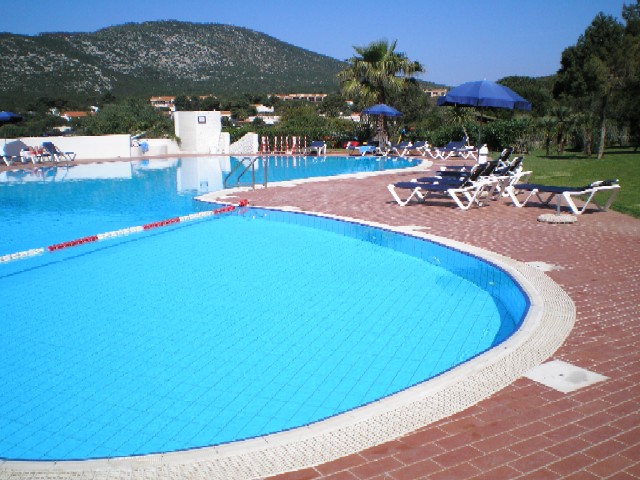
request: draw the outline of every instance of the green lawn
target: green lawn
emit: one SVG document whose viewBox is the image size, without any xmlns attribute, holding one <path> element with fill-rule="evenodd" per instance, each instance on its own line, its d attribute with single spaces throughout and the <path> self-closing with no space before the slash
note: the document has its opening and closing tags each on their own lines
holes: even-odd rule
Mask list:
<svg viewBox="0 0 640 480">
<path fill-rule="evenodd" d="M 612 209 L 640 219 L 640 151 L 634 153 L 632 149 L 618 148 L 606 149 L 604 158 L 600 160 L 589 158 L 579 153 L 568 152 L 563 155 L 552 155 L 548 157 L 540 150 L 525 154 L 524 169 L 534 172 L 528 182 L 554 185 L 580 186 L 586 185 L 596 180 L 618 179 L 621 186 L 618 197 L 612 205 Z"/>
</svg>

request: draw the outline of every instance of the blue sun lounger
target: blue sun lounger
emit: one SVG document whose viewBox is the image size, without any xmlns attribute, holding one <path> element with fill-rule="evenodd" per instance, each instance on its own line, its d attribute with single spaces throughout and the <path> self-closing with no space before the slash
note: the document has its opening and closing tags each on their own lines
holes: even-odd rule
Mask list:
<svg viewBox="0 0 640 480">
<path fill-rule="evenodd" d="M 412 144 L 411 142 L 407 141 L 403 142 L 401 142 L 397 144 L 392 144 L 392 145 L 389 152 L 391 155 L 396 155 L 402 157 L 404 157 L 411 150 Z"/>
<path fill-rule="evenodd" d="M 66 161 L 71 161 L 75 160 L 76 153 L 72 152 L 65 152 L 61 151 L 58 147 L 51 142 L 43 142 L 42 146 L 47 154 L 53 162 Z"/>
<path fill-rule="evenodd" d="M 468 137 L 463 137 L 462 141 L 451 141 L 443 147 L 437 147 L 435 150 L 434 159 L 439 158 L 446 160 L 453 156 L 461 156 L 466 159 L 469 155 L 473 155 L 474 158 L 476 158 L 475 151 L 476 151 L 475 147 L 471 147 L 467 146 Z"/>
<path fill-rule="evenodd" d="M 534 195 L 543 205 L 547 205 L 555 198 L 557 199 L 556 208 L 556 212 L 560 214 L 563 198 L 574 215 L 581 215 L 593 200 L 595 195 L 599 192 L 608 191 L 610 194 L 604 206 L 595 206 L 602 211 L 606 211 L 611 205 L 619 192 L 620 186 L 617 179 L 615 180 L 609 180 L 597 181 L 585 186 L 580 187 L 562 186 L 553 186 L 537 184 L 517 184 L 506 187 L 506 191 L 516 207 L 524 207 Z M 585 202 L 581 208 L 576 205 L 572 197 L 586 196 Z M 529 192 L 524 200 L 518 200 L 518 194 L 522 192 Z"/>
<path fill-rule="evenodd" d="M 314 153 L 317 155 L 321 155 L 326 154 L 326 143 L 322 141 L 313 141 L 307 148 L 305 152 L 306 154 L 310 154 Z"/>
</svg>

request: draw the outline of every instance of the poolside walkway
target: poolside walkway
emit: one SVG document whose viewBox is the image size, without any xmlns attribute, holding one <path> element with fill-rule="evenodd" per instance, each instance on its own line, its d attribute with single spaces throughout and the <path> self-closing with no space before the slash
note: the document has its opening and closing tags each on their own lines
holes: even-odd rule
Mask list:
<svg viewBox="0 0 640 480">
<path fill-rule="evenodd" d="M 491 397 L 462 412 L 427 426 L 401 438 L 325 464 L 271 477 L 278 480 L 327 479 L 509 479 L 516 478 L 555 479 L 640 478 L 640 221 L 614 212 L 586 212 L 572 225 L 556 225 L 537 222 L 537 216 L 554 210 L 529 206 L 518 210 L 503 199 L 485 208 L 460 211 L 449 200 L 441 199 L 401 207 L 393 203 L 386 184 L 411 178 L 416 173 L 395 173 L 361 179 L 346 179 L 315 182 L 293 187 L 276 187 L 240 194 L 255 206 L 286 206 L 383 223 L 394 226 L 422 226 L 426 232 L 487 249 L 523 262 L 539 262 L 556 268 L 546 273 L 567 291 L 577 306 L 576 326 L 565 343 L 550 360 L 560 360 L 610 378 L 569 393 L 563 393 L 523 377 Z M 408 288 L 420 288 L 419 280 Z"/>
</svg>

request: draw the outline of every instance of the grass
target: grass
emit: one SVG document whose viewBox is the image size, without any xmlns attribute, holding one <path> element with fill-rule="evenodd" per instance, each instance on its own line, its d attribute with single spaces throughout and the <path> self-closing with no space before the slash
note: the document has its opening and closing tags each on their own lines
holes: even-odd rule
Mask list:
<svg viewBox="0 0 640 480">
<path fill-rule="evenodd" d="M 553 185 L 582 186 L 597 180 L 612 179 L 618 179 L 621 186 L 618 196 L 611 208 L 617 211 L 640 219 L 640 151 L 636 152 L 628 148 L 610 148 L 605 151 L 604 159 L 599 160 L 587 157 L 579 153 L 571 152 L 559 155 L 544 156 L 545 152 L 540 150 L 531 152 L 525 156 L 524 169 L 534 171 L 529 182 Z"/>
</svg>

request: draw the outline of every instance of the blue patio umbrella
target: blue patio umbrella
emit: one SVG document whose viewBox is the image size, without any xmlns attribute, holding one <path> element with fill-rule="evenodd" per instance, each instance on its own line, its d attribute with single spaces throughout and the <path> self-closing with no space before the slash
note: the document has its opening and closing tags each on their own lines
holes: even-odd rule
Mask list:
<svg viewBox="0 0 640 480">
<path fill-rule="evenodd" d="M 372 115 L 378 117 L 377 127 L 378 135 L 378 140 L 381 141 L 386 138 L 384 127 L 384 117 L 395 117 L 403 115 L 401 112 L 394 108 L 385 104 L 377 104 L 363 109 L 361 113 L 365 115 Z"/>
<path fill-rule="evenodd" d="M 478 81 L 467 82 L 452 89 L 444 96 L 439 97 L 437 101 L 437 106 L 468 106 L 481 108 L 486 107 L 511 109 L 526 110 L 531 110 L 531 103 L 519 95 L 509 88 L 491 81 L 482 80 Z M 478 146 L 480 143 L 480 130 L 478 136 Z M 482 115 L 480 122 L 482 127 Z"/>
<path fill-rule="evenodd" d="M 454 88 L 444 96 L 438 98 L 437 105 L 488 107 L 525 110 L 531 110 L 531 103 L 507 87 L 487 80 L 468 82 Z"/>
<path fill-rule="evenodd" d="M 2 125 L 8 123 L 15 123 L 23 120 L 22 116 L 19 115 L 11 112 L 5 111 L 0 111 L 0 125 Z"/>
<path fill-rule="evenodd" d="M 11 112 L 5 111 L 0 111 L 0 127 L 6 124 L 11 123 L 15 123 L 19 122 L 23 120 L 23 117 L 17 114 Z M 6 134 L 5 137 L 5 145 L 6 143 Z"/>
<path fill-rule="evenodd" d="M 390 106 L 383 104 L 378 104 L 366 108 L 362 110 L 362 114 L 370 115 L 383 116 L 393 117 L 402 115 L 402 113 Z"/>
</svg>

